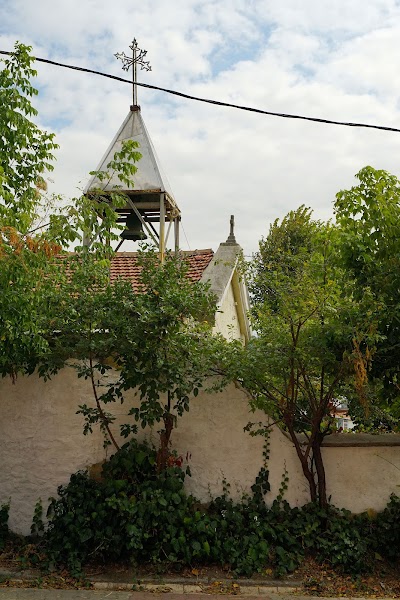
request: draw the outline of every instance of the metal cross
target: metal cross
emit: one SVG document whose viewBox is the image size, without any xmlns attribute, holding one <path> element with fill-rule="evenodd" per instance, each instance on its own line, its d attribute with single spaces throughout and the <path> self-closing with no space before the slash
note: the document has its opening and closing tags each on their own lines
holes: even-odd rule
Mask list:
<svg viewBox="0 0 400 600">
<path fill-rule="evenodd" d="M 147 56 L 147 51 L 142 49 L 138 48 L 138 44 L 135 37 L 129 47 L 132 51 L 132 57 L 127 56 L 124 52 L 120 53 L 116 53 L 114 56 L 122 61 L 122 70 L 129 71 L 130 67 L 132 67 L 133 85 L 133 106 L 137 106 L 137 88 L 136 84 L 137 80 L 137 66 L 139 65 L 141 69 L 147 71 L 151 71 L 152 69 L 148 61 L 143 60 Z"/>
</svg>

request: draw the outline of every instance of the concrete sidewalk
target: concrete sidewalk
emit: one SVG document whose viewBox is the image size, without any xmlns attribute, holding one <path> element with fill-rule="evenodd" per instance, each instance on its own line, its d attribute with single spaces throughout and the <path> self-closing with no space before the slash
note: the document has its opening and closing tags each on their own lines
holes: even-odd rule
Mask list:
<svg viewBox="0 0 400 600">
<path fill-rule="evenodd" d="M 84 590 L 68 590 L 46 589 L 38 589 L 34 588 L 30 589 L 16 588 L 0 588 L 0 600 L 101 600 L 105 599 L 110 600 L 132 600 L 133 592 L 106 591 Z M 147 594 L 154 600 L 154 594 Z M 137 600 L 140 598 L 135 596 Z"/>
<path fill-rule="evenodd" d="M 217 600 L 221 600 L 221 594 L 206 594 L 196 593 L 195 599 L 190 593 L 186 594 L 159 593 L 149 592 L 130 592 L 114 590 L 50 590 L 11 588 L 0 588 L 0 600 Z M 272 600 L 310 600 L 311 596 L 293 595 L 289 593 L 270 592 L 270 594 L 256 595 L 246 595 L 247 600 L 253 599 Z M 343 600 L 343 597 L 339 598 L 329 598 L 323 599 L 319 597 L 323 600 Z M 357 598 L 357 600 L 370 600 L 367 598 Z M 242 594 L 238 594 L 239 599 Z"/>
<path fill-rule="evenodd" d="M 89 590 L 83 589 L 72 590 L 68 589 L 62 589 L 11 587 L 0 587 L 0 600 L 44 600 L 48 599 L 55 600 L 82 600 L 104 598 L 125 600 L 155 600 L 155 598 L 162 598 L 162 600 L 181 600 L 188 598 L 195 600 L 204 600 L 219 599 L 223 596 L 241 597 L 246 600 L 258 599 L 263 600 L 275 600 L 292 599 L 296 588 L 291 587 L 261 586 L 256 585 L 222 584 L 220 588 L 212 584 L 182 584 L 165 582 L 161 583 L 149 583 L 137 585 L 132 583 L 103 581 L 92 582 L 93 588 Z M 15 579 L 18 585 L 29 584 L 29 579 L 21 580 Z M 302 598 L 296 594 L 295 598 Z M 311 598 L 304 596 L 307 600 Z"/>
<path fill-rule="evenodd" d="M 100 591 L 105 593 L 116 592 L 132 592 L 146 596 L 150 593 L 153 599 L 155 595 L 162 595 L 165 600 L 170 596 L 175 599 L 195 594 L 196 600 L 201 596 L 211 596 L 232 595 L 245 596 L 246 598 L 255 597 L 268 598 L 272 595 L 281 594 L 301 593 L 302 589 L 300 581 L 294 579 L 276 580 L 256 578 L 252 579 L 227 579 L 211 580 L 204 577 L 191 578 L 166 575 L 158 577 L 144 577 L 137 579 L 131 572 L 120 573 L 109 572 L 98 575 L 87 576 L 92 587 L 92 590 L 80 590 L 84 592 Z M 22 588 L 30 583 L 42 579 L 44 591 L 47 591 L 46 578 L 38 571 L 33 570 L 9 571 L 0 570 L 0 583 L 8 580 L 13 581 Z M 9 587 L 4 589 L 17 589 Z M 37 588 L 28 588 L 33 590 Z"/>
<path fill-rule="evenodd" d="M 221 600 L 221 594 L 210 594 L 196 593 L 194 598 L 190 593 L 185 594 L 144 592 L 140 591 L 96 590 L 70 590 L 26 588 L 0 588 L 0 600 L 104 600 L 102 599 L 112 600 L 187 600 L 188 598 L 194 600 Z M 256 599 L 269 600 L 293 600 L 293 596 L 289 594 L 280 594 L 276 592 L 272 592 L 268 595 L 246 595 L 246 600 Z M 301 600 L 302 597 L 296 595 L 296 599 Z M 310 597 L 303 597 L 304 600 L 310 600 Z"/>
<path fill-rule="evenodd" d="M 159 580 L 152 578 L 147 578 L 134 582 L 132 574 L 110 573 L 89 577 L 93 589 L 53 589 L 45 585 L 52 585 L 44 580 L 40 582 L 43 588 L 36 587 L 28 588 L 23 586 L 38 580 L 38 572 L 32 571 L 8 572 L 0 571 L 0 583 L 8 579 L 21 587 L 0 587 L 0 600 L 154 600 L 221 600 L 221 596 L 239 597 L 243 600 L 311 600 L 316 597 L 304 595 L 300 580 L 278 580 L 246 579 L 211 581 L 204 579 L 191 579 L 179 577 L 164 577 Z M 333 597 L 328 598 L 318 597 L 322 600 L 341 600 Z M 372 600 L 368 597 L 363 598 L 358 597 L 354 600 Z M 380 600 L 394 600 L 389 597 Z"/>
<path fill-rule="evenodd" d="M 194 597 L 189 594 L 157 593 L 136 591 L 96 590 L 72 590 L 42 589 L 0 588 L 0 600 L 189 600 Z M 285 593 L 271 592 L 270 594 L 256 595 L 246 595 L 246 600 L 310 600 L 311 596 L 297 595 L 293 595 L 290 593 Z M 221 600 L 221 594 L 217 595 L 196 593 L 195 600 Z M 343 600 L 343 597 L 339 598 L 320 598 L 320 600 Z M 370 600 L 367 598 L 357 598 L 357 600 Z"/>
</svg>

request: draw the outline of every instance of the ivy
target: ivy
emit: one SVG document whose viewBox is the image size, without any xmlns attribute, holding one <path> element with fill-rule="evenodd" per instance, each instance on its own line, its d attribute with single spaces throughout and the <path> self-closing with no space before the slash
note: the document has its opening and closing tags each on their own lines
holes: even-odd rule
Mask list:
<svg viewBox="0 0 400 600">
<path fill-rule="evenodd" d="M 4 547 L 9 534 L 8 523 L 10 503 L 0 505 L 0 549 L 1 551 Z"/>
<path fill-rule="evenodd" d="M 236 503 L 229 495 L 229 483 L 225 482 L 222 495 L 203 506 L 184 490 L 185 471 L 178 456 L 163 473 L 156 473 L 157 451 L 146 444 L 132 440 L 117 452 L 104 464 L 101 479 L 95 481 L 82 471 L 72 475 L 68 485 L 59 487 L 59 497 L 53 500 L 49 508 L 50 524 L 45 536 L 47 561 L 68 568 L 73 574 L 80 575 L 88 559 L 107 562 L 119 561 L 141 564 L 151 563 L 168 570 L 197 565 L 216 565 L 230 568 L 236 576 L 250 576 L 272 567 L 276 576 L 282 577 L 296 569 L 307 554 L 346 573 L 357 574 L 367 571 L 378 554 L 388 560 L 398 560 L 400 543 L 400 498 L 393 496 L 387 508 L 372 519 L 368 514 L 354 515 L 331 506 L 322 508 L 315 502 L 300 508 L 291 508 L 284 499 L 278 498 L 268 507 L 262 492 L 267 482 L 265 470 L 261 470 L 252 493 Z"/>
</svg>

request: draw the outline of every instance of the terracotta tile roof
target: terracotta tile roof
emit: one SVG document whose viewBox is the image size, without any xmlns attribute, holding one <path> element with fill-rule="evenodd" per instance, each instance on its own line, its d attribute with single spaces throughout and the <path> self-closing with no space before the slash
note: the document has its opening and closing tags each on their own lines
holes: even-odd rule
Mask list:
<svg viewBox="0 0 400 600">
<path fill-rule="evenodd" d="M 110 271 L 110 279 L 112 283 L 116 281 L 119 278 L 129 279 L 132 283 L 135 292 L 138 292 L 140 287 L 138 282 L 141 269 L 137 263 L 136 254 L 134 253 L 125 253 L 121 252 L 114 255 L 111 262 Z"/>
<path fill-rule="evenodd" d="M 210 263 L 214 255 L 213 251 L 211 249 L 202 250 L 188 251 L 183 253 L 185 259 L 188 263 L 188 277 L 191 281 L 196 282 L 200 280 L 205 270 Z"/>
<path fill-rule="evenodd" d="M 131 281 L 135 291 L 139 291 L 139 278 L 140 268 L 137 263 L 137 254 L 132 252 L 118 252 L 112 258 L 110 270 L 110 278 L 112 282 L 120 277 L 125 278 Z M 188 263 L 188 271 L 187 276 L 192 282 L 196 282 L 200 280 L 206 268 L 212 260 L 214 253 L 210 248 L 205 250 L 198 250 L 182 252 L 184 260 Z"/>
</svg>

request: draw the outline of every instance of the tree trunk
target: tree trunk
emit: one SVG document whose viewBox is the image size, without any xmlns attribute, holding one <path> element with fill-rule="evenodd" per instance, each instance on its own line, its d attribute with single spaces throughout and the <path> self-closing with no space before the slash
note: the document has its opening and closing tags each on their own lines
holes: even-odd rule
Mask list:
<svg viewBox="0 0 400 600">
<path fill-rule="evenodd" d="M 326 507 L 328 503 L 326 489 L 326 481 L 325 470 L 321 450 L 321 446 L 324 436 L 320 433 L 318 433 L 315 438 L 312 447 L 313 454 L 313 458 L 315 463 L 315 467 L 317 475 L 318 495 L 318 502 L 321 507 Z"/>
<path fill-rule="evenodd" d="M 312 468 L 311 468 L 307 457 L 303 451 L 293 427 L 289 420 L 286 420 L 286 425 L 288 426 L 288 430 L 295 448 L 302 467 L 303 473 L 308 482 L 310 493 L 310 498 L 311 502 L 316 502 L 318 499 L 318 492 Z"/>
<path fill-rule="evenodd" d="M 309 464 L 307 459 L 304 455 L 300 448 L 300 452 L 301 453 L 297 452 L 301 462 L 303 473 L 307 480 L 309 486 L 310 494 L 310 498 L 311 502 L 316 502 L 318 499 L 318 493 L 317 486 L 315 481 L 314 474 Z"/>
<path fill-rule="evenodd" d="M 160 434 L 160 445 L 159 449 L 157 453 L 157 473 L 160 473 L 166 468 L 169 455 L 169 444 L 171 435 L 173 428 L 173 424 L 174 420 L 172 415 L 170 413 L 166 413 L 163 417 L 164 425 L 164 430 Z"/>
</svg>

